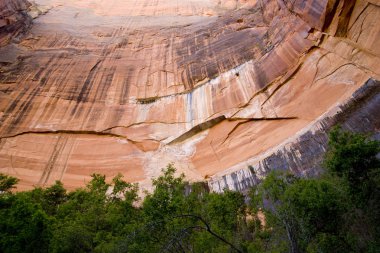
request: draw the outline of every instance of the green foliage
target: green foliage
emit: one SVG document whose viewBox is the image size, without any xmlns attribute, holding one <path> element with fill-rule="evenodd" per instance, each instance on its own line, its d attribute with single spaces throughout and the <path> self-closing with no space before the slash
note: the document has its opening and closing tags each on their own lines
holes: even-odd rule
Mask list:
<svg viewBox="0 0 380 253">
<path fill-rule="evenodd" d="M 97 193 L 103 195 L 105 194 L 110 185 L 106 183 L 106 179 L 105 175 L 95 174 L 91 174 L 92 180 L 88 183 L 87 188 L 90 192 L 95 193 Z"/>
<path fill-rule="evenodd" d="M 338 126 L 330 132 L 329 139 L 329 147 L 324 164 L 329 171 L 344 179 L 348 184 L 352 196 L 357 197 L 359 202 L 362 199 L 369 199 L 372 193 L 380 185 L 380 162 L 376 156 L 380 151 L 380 142 L 373 140 L 369 140 L 366 135 L 342 131 Z"/>
<path fill-rule="evenodd" d="M 184 195 L 185 187 L 187 183 L 184 180 L 184 175 L 180 175 L 179 177 L 174 177 L 175 169 L 172 164 L 169 164 L 167 168 L 162 171 L 163 175 L 157 178 L 158 179 L 153 179 L 153 185 L 155 189 L 152 194 L 147 194 L 143 203 L 143 207 L 144 213 L 148 220 L 149 221 L 163 221 L 166 217 L 180 214 L 184 203 Z"/>
<path fill-rule="evenodd" d="M 11 189 L 15 187 L 15 186 L 19 180 L 16 178 L 6 175 L 2 173 L 0 173 L 0 193 L 3 192 L 7 192 L 11 190 Z"/>
<path fill-rule="evenodd" d="M 161 176 L 153 180 L 153 191 L 140 201 L 138 194 L 138 186 L 124 181 L 121 175 L 117 175 L 109 183 L 104 175 L 92 174 L 92 180 L 84 187 L 68 193 L 59 181 L 47 188 L 36 188 L 32 191 L 16 193 L 10 191 L 17 182 L 17 179 L 0 174 L 0 252 L 169 252 L 311 252 L 380 252 L 380 227 L 379 160 L 375 157 L 379 151 L 379 143 L 368 139 L 366 136 L 344 132 L 340 129 L 334 129 L 330 135 L 329 150 L 326 156 L 325 165 L 328 172 L 320 178 L 308 179 L 282 172 L 272 172 L 258 185 L 251 189 L 248 201 L 241 193 L 227 190 L 222 193 L 210 192 L 205 182 L 191 183 L 185 181 L 184 175 L 176 176 L 176 170 L 171 163 L 163 170 Z"/>
<path fill-rule="evenodd" d="M 322 240 L 326 241 L 326 237 L 335 239 L 339 232 L 340 225 L 342 221 L 340 215 L 344 210 L 344 206 L 342 203 L 342 197 L 331 182 L 322 180 L 308 179 L 299 179 L 284 192 L 284 202 L 286 203 L 283 208 L 287 209 L 287 212 L 291 217 L 296 227 L 295 231 L 298 244 L 304 251 L 316 236 L 319 243 L 320 235 L 325 235 Z"/>
<path fill-rule="evenodd" d="M 377 252 L 380 248 L 380 208 L 380 161 L 377 156 L 380 151 L 380 142 L 375 140 L 370 140 L 367 135 L 342 131 L 338 126 L 330 132 L 329 147 L 324 164 L 331 174 L 336 177 L 334 181 L 343 188 L 347 189 L 346 204 L 349 208 L 345 214 L 343 228 L 347 244 L 355 252 Z"/>
<path fill-rule="evenodd" d="M 115 246 L 115 242 L 122 235 L 129 231 L 129 227 L 135 228 L 133 224 L 137 218 L 137 210 L 132 206 L 137 198 L 137 187 L 122 180 L 120 174 L 113 179 L 113 187 L 111 195 L 105 194 L 111 185 L 106 182 L 106 178 L 95 173 L 85 189 L 79 189 L 67 195 L 66 201 L 62 204 L 57 213 L 59 218 L 55 224 L 55 232 L 50 247 L 51 252 L 106 252 Z"/>
<path fill-rule="evenodd" d="M 286 250 L 286 246 L 278 242 L 288 241 L 288 247 L 291 252 L 304 252 L 312 249 L 318 250 L 322 248 L 330 248 L 332 244 L 347 253 L 345 242 L 339 237 L 343 215 L 346 209 L 341 189 L 332 182 L 322 179 L 300 179 L 288 174 L 272 172 L 266 178 L 258 188 L 253 190 L 250 194 L 252 199 L 251 208 L 255 213 L 258 210 L 263 210 L 266 216 L 267 227 L 271 227 L 270 240 L 270 250 L 275 251 L 281 251 Z M 322 250 L 321 252 L 330 252 Z"/>
<path fill-rule="evenodd" d="M 31 196 L 30 191 L 25 193 L 19 193 L 13 196 L 0 198 L 1 207 L 0 212 L 0 251 L 5 252 L 47 252 L 49 240 L 51 233 L 50 224 L 51 226 L 51 220 L 38 203 L 35 203 Z"/>
<path fill-rule="evenodd" d="M 380 150 L 379 142 L 370 140 L 364 135 L 345 132 L 338 128 L 334 128 L 330 134 L 329 147 L 324 164 L 329 171 L 320 179 L 307 179 L 297 178 L 288 174 L 276 172 L 270 173 L 260 185 L 252 189 L 250 194 L 251 200 L 250 208 L 254 214 L 261 210 L 265 213 L 267 226 L 272 229 L 269 237 L 270 245 L 269 250 L 276 251 L 282 247 L 278 242 L 287 240 L 290 252 L 373 252 L 379 249 L 379 218 L 380 201 L 379 196 L 379 161 L 376 156 Z"/>
<path fill-rule="evenodd" d="M 66 189 L 64 189 L 63 185 L 60 181 L 56 181 L 55 184 L 50 187 L 49 187 L 42 191 L 42 199 L 43 197 L 42 204 L 44 209 L 47 213 L 52 215 L 56 213 L 60 205 L 67 201 L 67 196 Z"/>
<path fill-rule="evenodd" d="M 183 175 L 175 177 L 175 169 L 172 165 L 168 165 L 168 167 L 162 171 L 162 175 L 153 181 L 154 191 L 145 197 L 142 207 L 142 212 L 144 219 L 144 226 L 131 238 L 129 242 L 125 242 L 124 247 L 127 247 L 134 252 L 183 251 L 208 252 L 226 252 L 231 249 L 234 249 L 235 245 L 238 241 L 235 234 L 238 230 L 239 222 L 244 215 L 244 198 L 242 194 L 230 191 L 223 194 L 209 193 L 202 183 L 196 183 L 192 185 L 185 181 Z M 135 242 L 145 242 L 138 244 Z"/>
</svg>

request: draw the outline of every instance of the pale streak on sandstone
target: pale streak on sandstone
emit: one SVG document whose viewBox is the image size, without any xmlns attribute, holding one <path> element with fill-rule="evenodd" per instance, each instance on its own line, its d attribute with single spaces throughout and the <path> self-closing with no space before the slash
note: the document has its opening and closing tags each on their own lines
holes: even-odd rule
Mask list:
<svg viewBox="0 0 380 253">
<path fill-rule="evenodd" d="M 112 176 L 122 172 L 130 182 L 139 182 L 149 189 L 149 179 L 158 175 L 162 167 L 171 161 L 192 180 L 210 179 L 210 186 L 218 192 L 226 186 L 232 189 L 244 190 L 258 179 L 251 172 L 256 169 L 263 175 L 271 169 L 278 169 L 278 165 L 255 166 L 286 145 L 297 145 L 297 137 L 316 124 L 322 115 L 350 100 L 352 94 L 370 78 L 379 79 L 380 69 L 379 27 L 380 7 L 377 1 L 356 1 L 355 6 L 349 1 L 289 1 L 285 0 L 231 1 L 198 0 L 184 1 L 122 1 L 110 0 L 84 1 L 38 0 L 37 3 L 51 9 L 46 14 L 35 19 L 33 26 L 20 42 L 0 49 L 9 54 L 0 70 L 0 171 L 21 177 L 20 189 L 26 189 L 34 185 L 48 185 L 58 179 L 71 189 L 88 182 L 90 173 L 100 173 Z M 322 148 L 309 153 L 304 162 L 276 158 L 277 163 L 289 163 L 288 169 L 305 174 L 315 170 L 311 161 L 318 161 Z M 298 153 L 289 149 L 282 153 L 296 157 Z M 374 121 L 372 130 L 378 129 L 378 123 Z"/>
</svg>

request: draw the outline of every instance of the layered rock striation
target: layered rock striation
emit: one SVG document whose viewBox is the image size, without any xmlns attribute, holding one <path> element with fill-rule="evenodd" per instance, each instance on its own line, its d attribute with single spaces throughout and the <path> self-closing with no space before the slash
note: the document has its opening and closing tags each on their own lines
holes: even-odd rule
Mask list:
<svg viewBox="0 0 380 253">
<path fill-rule="evenodd" d="M 19 40 L 0 48 L 0 62 L 6 62 L 0 68 L 0 171 L 20 177 L 20 189 L 50 184 L 61 179 L 68 188 L 83 186 L 93 172 L 113 176 L 120 172 L 130 181 L 149 187 L 150 178 L 159 175 L 161 168 L 171 162 L 191 180 L 208 180 L 211 188 L 218 192 L 226 188 L 243 190 L 256 182 L 272 169 L 289 169 L 301 174 L 315 174 L 326 146 L 326 132 L 336 122 L 357 131 L 379 131 L 378 111 L 380 107 L 378 83 L 380 72 L 380 25 L 380 2 L 375 0 L 349 1 L 306 0 L 302 1 L 275 0 L 245 1 L 188 0 L 184 1 L 149 1 L 85 0 L 81 1 L 37 0 L 36 4 L 45 6 L 50 11 L 35 19 L 32 28 Z M 24 10 L 15 8 L 12 15 L 19 15 Z"/>
<path fill-rule="evenodd" d="M 0 47 L 4 46 L 9 43 L 12 38 L 16 38 L 27 31 L 31 24 L 32 19 L 27 13 L 31 4 L 26 0 L 16 0 L 18 1 L 10 0 L 2 0 L 0 3 Z"/>
</svg>

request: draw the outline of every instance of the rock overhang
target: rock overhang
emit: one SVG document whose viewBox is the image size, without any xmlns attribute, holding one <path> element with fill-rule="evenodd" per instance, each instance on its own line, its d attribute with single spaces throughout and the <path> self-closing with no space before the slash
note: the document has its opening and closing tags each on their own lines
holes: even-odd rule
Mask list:
<svg viewBox="0 0 380 253">
<path fill-rule="evenodd" d="M 158 175 L 161 168 L 172 162 L 192 180 L 210 179 L 214 181 L 244 166 L 250 168 L 252 159 L 259 158 L 288 141 L 326 112 L 348 100 L 371 77 L 379 79 L 379 48 L 375 45 L 379 30 L 374 25 L 379 14 L 379 7 L 376 1 L 357 1 L 353 6 L 351 1 L 180 1 L 139 1 L 136 5 L 130 1 L 77 1 L 37 0 L 38 4 L 52 7 L 50 11 L 34 20 L 34 25 L 20 41 L 12 44 L 18 56 L 10 63 L 3 66 L 0 75 L 0 110 L 1 114 L 0 171 L 22 177 L 20 188 L 48 184 L 61 179 L 69 188 L 78 187 L 95 172 L 113 176 L 120 172 L 129 180 L 148 187 L 150 178 Z M 313 165 L 294 164 L 294 171 L 308 171 Z M 271 169 L 269 165 L 262 174 Z"/>
</svg>

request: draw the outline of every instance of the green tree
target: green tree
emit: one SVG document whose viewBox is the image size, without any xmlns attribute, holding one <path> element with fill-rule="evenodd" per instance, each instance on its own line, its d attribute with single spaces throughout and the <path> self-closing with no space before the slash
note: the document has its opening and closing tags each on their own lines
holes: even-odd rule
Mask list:
<svg viewBox="0 0 380 253">
<path fill-rule="evenodd" d="M 32 196 L 31 192 L 25 192 L 5 197 L 1 197 L 0 200 L 0 252 L 47 252 L 51 234 L 51 220 L 42 208 L 40 204 L 35 202 Z"/>
<path fill-rule="evenodd" d="M 175 177 L 176 170 L 172 164 L 169 164 L 166 169 L 161 170 L 163 174 L 156 179 L 153 179 L 154 190 L 152 194 L 147 194 L 144 200 L 143 205 L 143 209 L 146 216 L 150 221 L 159 220 L 163 220 L 167 217 L 182 213 L 181 212 L 182 208 L 184 204 L 184 199 L 185 187 L 188 183 L 184 181 L 184 176 L 183 174 L 178 177 Z"/>
<path fill-rule="evenodd" d="M 341 194 L 339 189 L 331 182 L 320 179 L 300 179 L 286 189 L 283 197 L 285 205 L 281 208 L 286 210 L 295 225 L 295 230 L 298 244 L 302 252 L 306 251 L 313 242 L 317 242 L 317 252 L 348 252 L 344 241 L 340 237 L 340 230 L 342 222 L 342 215 L 345 210 L 345 204 L 342 203 L 344 199 Z"/>
<path fill-rule="evenodd" d="M 370 199 L 374 192 L 374 190 L 377 195 L 380 183 L 380 160 L 376 157 L 380 150 L 380 142 L 374 140 L 370 140 L 367 135 L 361 134 L 357 134 L 345 131 L 338 127 L 335 127 L 329 134 L 329 149 L 326 155 L 324 165 L 330 172 L 344 179 L 348 184 L 351 195 L 358 203 Z"/>
<path fill-rule="evenodd" d="M 0 173 L 0 193 L 3 192 L 7 192 L 14 188 L 15 188 L 15 186 L 18 182 L 19 180 L 17 178 L 6 175 L 2 173 Z"/>
<path fill-rule="evenodd" d="M 124 247 L 133 252 L 210 252 L 227 252 L 231 250 L 241 252 L 236 245 L 239 241 L 235 232 L 238 231 L 239 223 L 245 209 L 244 198 L 241 193 L 233 192 L 229 191 L 224 194 L 209 193 L 205 184 L 200 183 L 190 184 L 184 180 L 184 175 L 175 176 L 176 171 L 173 165 L 169 164 L 162 172 L 161 176 L 153 180 L 153 184 L 154 188 L 153 192 L 145 197 L 142 207 L 144 219 L 142 226 L 129 237 L 129 240 L 125 240 Z"/>
<path fill-rule="evenodd" d="M 329 133 L 329 149 L 326 155 L 324 165 L 332 175 L 336 177 L 334 181 L 346 188 L 349 195 L 346 204 L 350 206 L 345 215 L 344 232 L 347 242 L 354 252 L 377 252 L 380 247 L 380 207 L 380 161 L 377 156 L 380 151 L 380 142 L 375 140 L 371 140 L 368 135 L 348 132 L 336 127 Z"/>
<path fill-rule="evenodd" d="M 274 242 L 275 250 L 279 250 L 281 251 L 285 250 L 283 244 L 277 242 L 277 240 L 283 241 L 285 236 L 289 243 L 289 250 L 293 253 L 299 252 L 299 247 L 297 237 L 297 225 L 294 219 L 294 214 L 292 213 L 292 209 L 285 208 L 286 205 L 290 205 L 292 203 L 284 203 L 288 200 L 284 198 L 284 194 L 289 187 L 299 179 L 288 173 L 284 173 L 277 171 L 271 171 L 258 187 L 253 187 L 250 192 L 251 203 L 250 207 L 253 213 L 258 213 L 259 211 L 263 211 L 266 218 L 267 226 L 273 228 L 272 236 L 275 241 Z"/>
<path fill-rule="evenodd" d="M 56 213 L 59 206 L 66 202 L 67 198 L 67 194 L 66 190 L 63 186 L 63 185 L 60 181 L 56 181 L 55 184 L 49 187 L 42 191 L 42 204 L 44 209 L 48 214 L 53 215 Z"/>
<path fill-rule="evenodd" d="M 137 187 L 124 181 L 121 175 L 116 176 L 112 181 L 113 185 L 106 182 L 106 177 L 102 175 L 94 174 L 91 181 L 87 184 L 86 188 L 77 190 L 68 194 L 58 210 L 56 216 L 57 219 L 54 228 L 53 237 L 50 246 L 50 252 L 111 252 L 121 238 L 135 228 L 135 223 L 138 223 L 138 210 L 132 206 L 137 199 Z M 112 192 L 108 190 L 112 188 Z"/>
<path fill-rule="evenodd" d="M 289 244 L 289 248 L 290 252 L 305 252 L 311 243 L 315 242 L 324 235 L 324 241 L 330 248 L 332 244 L 327 244 L 327 237 L 332 240 L 339 249 L 344 249 L 344 241 L 339 240 L 339 229 L 341 221 L 341 215 L 344 211 L 343 198 L 341 194 L 341 190 L 332 183 L 328 181 L 320 179 L 301 179 L 289 174 L 277 172 L 271 172 L 263 181 L 259 186 L 250 193 L 251 199 L 251 207 L 254 213 L 263 210 L 266 216 L 267 226 L 272 228 L 272 241 L 273 249 L 281 250 L 281 244 L 276 243 L 276 240 L 281 241 L 285 234 Z M 339 241 L 339 245 L 335 243 Z"/>
</svg>

